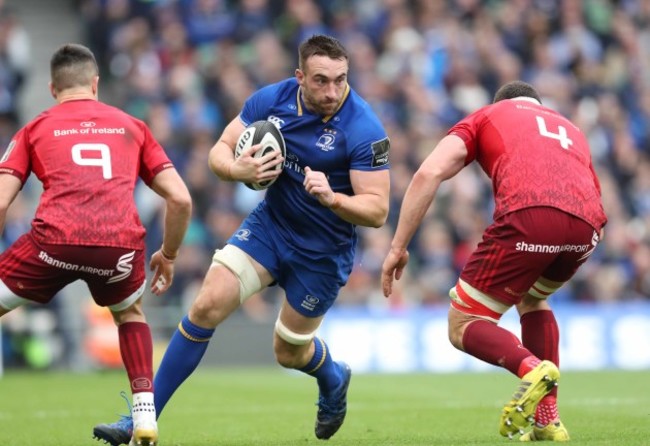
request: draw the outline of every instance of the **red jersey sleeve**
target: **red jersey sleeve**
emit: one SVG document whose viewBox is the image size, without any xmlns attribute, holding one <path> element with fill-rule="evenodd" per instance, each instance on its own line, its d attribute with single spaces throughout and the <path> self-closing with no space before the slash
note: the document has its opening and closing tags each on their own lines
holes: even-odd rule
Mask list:
<svg viewBox="0 0 650 446">
<path fill-rule="evenodd" d="M 147 185 L 151 185 L 154 178 L 159 172 L 165 169 L 174 167 L 164 151 L 161 145 L 155 140 L 148 127 L 142 124 L 141 129 L 143 133 L 144 137 L 143 147 L 140 166 L 139 175 Z"/>
<path fill-rule="evenodd" d="M 483 108 L 481 108 L 466 117 L 453 126 L 447 133 L 449 135 L 454 135 L 459 137 L 464 141 L 467 151 L 467 155 L 465 161 L 465 166 L 477 159 L 478 153 L 478 132 L 481 127 L 481 123 L 484 118 Z"/>
<path fill-rule="evenodd" d="M 15 175 L 23 184 L 27 179 L 31 172 L 30 152 L 28 138 L 25 137 L 26 129 L 22 128 L 13 138 L 6 149 L 4 154 L 0 160 L 0 173 Z"/>
</svg>

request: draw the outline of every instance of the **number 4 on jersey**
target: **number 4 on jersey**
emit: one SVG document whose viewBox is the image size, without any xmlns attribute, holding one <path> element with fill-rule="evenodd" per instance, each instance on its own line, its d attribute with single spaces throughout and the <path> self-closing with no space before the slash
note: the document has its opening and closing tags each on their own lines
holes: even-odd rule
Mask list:
<svg viewBox="0 0 650 446">
<path fill-rule="evenodd" d="M 549 131 L 546 126 L 546 123 L 543 117 L 539 116 L 536 116 L 537 125 L 541 136 L 547 137 L 553 139 L 558 140 L 562 148 L 568 150 L 573 143 L 573 141 L 569 138 L 565 127 L 558 125 L 558 133 L 554 133 Z"/>
<path fill-rule="evenodd" d="M 72 158 L 73 162 L 80 166 L 92 166 L 101 167 L 102 169 L 103 178 L 107 180 L 112 178 L 112 172 L 110 150 L 106 144 L 88 143 L 82 143 L 76 144 L 72 147 Z M 95 156 L 93 157 L 83 157 L 84 152 L 99 152 L 99 157 Z"/>
</svg>

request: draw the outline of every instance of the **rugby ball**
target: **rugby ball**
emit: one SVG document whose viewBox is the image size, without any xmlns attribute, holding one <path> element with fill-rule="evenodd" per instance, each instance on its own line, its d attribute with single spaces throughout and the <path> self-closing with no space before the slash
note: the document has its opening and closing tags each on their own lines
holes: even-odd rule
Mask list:
<svg viewBox="0 0 650 446">
<path fill-rule="evenodd" d="M 261 144 L 262 148 L 253 154 L 254 158 L 259 158 L 273 151 L 280 151 L 284 158 L 286 155 L 286 145 L 282 134 L 278 128 L 269 121 L 261 120 L 252 123 L 246 127 L 238 139 L 235 150 L 235 157 L 239 157 L 245 151 L 252 146 L 257 144 Z M 278 179 L 276 178 L 258 183 L 245 183 L 246 186 L 254 190 L 264 190 L 273 184 Z M 283 162 L 273 168 L 281 171 L 283 167 Z"/>
</svg>

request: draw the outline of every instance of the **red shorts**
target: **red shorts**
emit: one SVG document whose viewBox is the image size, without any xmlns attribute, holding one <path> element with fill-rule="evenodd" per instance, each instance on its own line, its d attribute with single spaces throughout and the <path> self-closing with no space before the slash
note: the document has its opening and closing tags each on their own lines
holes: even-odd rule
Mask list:
<svg viewBox="0 0 650 446">
<path fill-rule="evenodd" d="M 461 274 L 460 278 L 480 291 L 507 305 L 514 305 L 520 302 L 534 283 L 541 277 L 558 282 L 564 282 L 570 279 L 581 264 L 585 262 L 599 241 L 598 232 L 583 220 L 554 208 L 548 207 L 537 207 L 524 209 L 507 214 L 498 219 L 485 230 L 482 240 L 470 257 Z"/>
<path fill-rule="evenodd" d="M 61 245 L 40 245 L 33 238 L 30 232 L 22 236 L 0 255 L 0 279 L 17 296 L 39 303 L 48 303 L 57 292 L 67 285 L 79 279 L 86 281 L 94 301 L 101 306 L 109 306 L 117 304 L 130 297 L 143 285 L 145 278 L 144 252 L 139 250 L 109 247 L 96 247 Z"/>
</svg>

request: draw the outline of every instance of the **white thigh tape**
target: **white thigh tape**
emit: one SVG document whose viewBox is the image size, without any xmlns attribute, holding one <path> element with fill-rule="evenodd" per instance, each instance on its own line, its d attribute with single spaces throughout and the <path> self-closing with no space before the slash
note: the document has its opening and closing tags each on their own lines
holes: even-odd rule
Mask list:
<svg viewBox="0 0 650 446">
<path fill-rule="evenodd" d="M 240 302 L 242 303 L 251 296 L 262 289 L 261 283 L 258 275 L 245 252 L 233 245 L 227 245 L 223 248 L 216 251 L 213 257 L 213 263 L 219 263 L 225 266 L 236 275 L 240 283 Z"/>
</svg>

